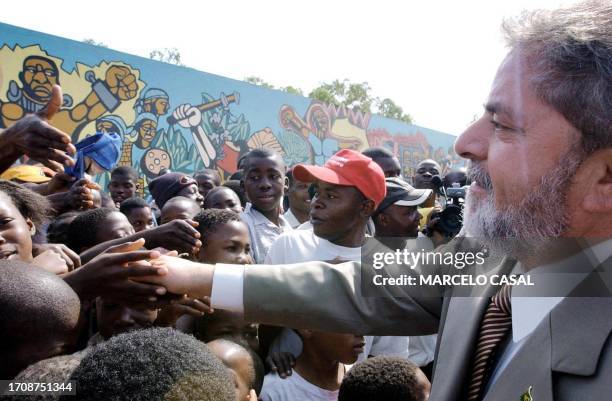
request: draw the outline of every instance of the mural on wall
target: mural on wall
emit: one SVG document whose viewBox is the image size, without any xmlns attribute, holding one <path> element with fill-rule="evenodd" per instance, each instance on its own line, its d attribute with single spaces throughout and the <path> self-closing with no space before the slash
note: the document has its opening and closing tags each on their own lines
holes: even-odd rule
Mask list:
<svg viewBox="0 0 612 401">
<path fill-rule="evenodd" d="M 281 154 L 289 166 L 299 163 L 322 164 L 340 148 L 360 150 L 373 146 L 382 146 L 392 151 L 400 159 L 404 176 L 412 178 L 416 164 L 426 158 L 436 159 L 446 170 L 463 163 L 452 151 L 454 136 L 378 116 L 360 112 L 202 72 L 138 57 L 0 23 L 0 127 L 6 127 L 29 113 L 39 111 L 49 101 L 53 84 L 61 84 L 64 94 L 62 109 L 51 122 L 77 141 L 96 132 L 116 132 L 121 136 L 123 143 L 120 165 L 130 165 L 140 173 L 139 190 L 143 193 L 147 183 L 165 169 L 191 174 L 204 168 L 216 169 L 225 178 L 235 171 L 239 156 L 253 148 L 264 147 L 273 149 Z M 96 177 L 99 184 L 107 186 L 108 173 Z"/>
</svg>

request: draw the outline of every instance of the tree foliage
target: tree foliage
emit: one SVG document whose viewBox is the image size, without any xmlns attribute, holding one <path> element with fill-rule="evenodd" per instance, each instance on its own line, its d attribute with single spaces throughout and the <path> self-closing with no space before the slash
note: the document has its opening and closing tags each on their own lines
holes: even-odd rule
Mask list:
<svg viewBox="0 0 612 401">
<path fill-rule="evenodd" d="M 84 38 L 82 42 L 92 45 L 94 45 L 107 48 L 108 47 L 105 43 L 101 42 L 98 42 L 91 38 Z"/>
<path fill-rule="evenodd" d="M 404 112 L 402 108 L 390 98 L 383 98 L 375 97 L 372 93 L 372 89 L 367 82 L 356 83 L 346 79 L 342 80 L 335 80 L 330 83 L 323 83 L 311 91 L 308 95 L 308 97 L 319 100 L 325 103 L 337 106 L 345 106 L 349 108 L 359 110 L 365 113 L 373 113 L 410 123 L 412 123 L 412 119 L 410 115 Z M 271 89 L 278 89 L 286 92 L 303 96 L 304 93 L 302 89 L 291 86 L 275 88 L 275 86 L 256 76 L 245 77 L 246 82 Z"/>
<path fill-rule="evenodd" d="M 278 88 L 259 77 L 254 76 L 250 76 L 245 78 L 244 77 L 244 81 L 254 85 L 260 86 L 269 89 L 275 89 L 283 91 L 289 93 L 304 96 L 304 93 L 302 89 L 293 86 L 279 87 Z"/>
<path fill-rule="evenodd" d="M 367 82 L 357 83 L 344 79 L 343 81 L 335 80 L 330 83 L 324 83 L 311 91 L 308 96 L 315 99 L 338 106 L 345 106 L 353 109 L 357 109 L 365 113 L 375 113 L 386 117 L 400 120 L 408 123 L 412 123 L 412 119 L 410 115 L 404 112 L 402 108 L 389 98 L 385 98 L 375 97 L 372 93 L 372 89 Z"/>
<path fill-rule="evenodd" d="M 155 60 L 164 62 L 176 65 L 183 66 L 181 60 L 181 56 L 180 51 L 176 48 L 166 48 L 162 49 L 156 49 L 150 52 L 149 58 Z"/>
<path fill-rule="evenodd" d="M 271 84 L 265 81 L 261 78 L 254 76 L 249 76 L 244 79 L 244 81 L 248 82 L 248 83 L 270 89 L 275 89 L 275 87 Z"/>
</svg>

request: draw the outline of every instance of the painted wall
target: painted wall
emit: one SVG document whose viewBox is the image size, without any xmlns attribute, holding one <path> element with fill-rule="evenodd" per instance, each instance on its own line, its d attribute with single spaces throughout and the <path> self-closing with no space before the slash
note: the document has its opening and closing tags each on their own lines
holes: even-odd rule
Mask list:
<svg viewBox="0 0 612 401">
<path fill-rule="evenodd" d="M 386 118 L 327 105 L 315 100 L 261 87 L 184 67 L 180 67 L 0 23 L 0 127 L 5 127 L 29 112 L 37 111 L 47 103 L 52 84 L 59 83 L 64 91 L 64 107 L 51 122 L 71 135 L 76 141 L 97 131 L 117 132 L 123 137 L 123 150 L 120 164 L 134 166 L 141 175 L 141 189 L 164 168 L 189 173 L 205 168 L 216 168 L 225 178 L 235 171 L 237 158 L 250 149 L 258 147 L 273 148 L 282 154 L 287 164 L 306 163 L 320 164 L 341 148 L 363 149 L 373 146 L 383 146 L 393 151 L 399 157 L 405 177 L 411 177 L 418 162 L 426 158 L 436 159 L 446 170 L 463 162 L 452 151 L 455 136 Z M 107 173 L 96 178 L 104 186 L 109 178 Z"/>
</svg>

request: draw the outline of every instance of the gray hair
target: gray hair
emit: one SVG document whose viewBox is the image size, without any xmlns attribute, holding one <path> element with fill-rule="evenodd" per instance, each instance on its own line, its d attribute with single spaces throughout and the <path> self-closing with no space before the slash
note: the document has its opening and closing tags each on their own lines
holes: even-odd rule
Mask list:
<svg viewBox="0 0 612 401">
<path fill-rule="evenodd" d="M 582 146 L 585 152 L 589 153 L 612 146 L 612 2 L 588 0 L 569 7 L 555 10 L 538 10 L 525 12 L 518 18 L 504 21 L 503 28 L 509 47 L 526 55 L 532 72 L 531 82 L 538 97 L 561 113 L 571 124 L 582 132 Z"/>
</svg>

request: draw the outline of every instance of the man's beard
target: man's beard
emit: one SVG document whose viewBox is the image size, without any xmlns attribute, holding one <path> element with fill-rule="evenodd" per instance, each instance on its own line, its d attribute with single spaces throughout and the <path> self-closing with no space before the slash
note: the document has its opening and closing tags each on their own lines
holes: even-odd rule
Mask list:
<svg viewBox="0 0 612 401">
<path fill-rule="evenodd" d="M 558 165 L 542 177 L 540 183 L 530 190 L 516 206 L 508 206 L 500 210 L 495 208 L 495 196 L 490 177 L 480 164 L 476 163 L 471 164 L 468 170 L 468 177 L 489 192 L 485 198 L 477 198 L 468 194 L 464 210 L 464 232 L 467 236 L 478 238 L 491 248 L 515 257 L 524 256 L 536 256 L 550 245 L 552 240 L 560 237 L 567 231 L 569 224 L 569 212 L 567 206 L 567 196 L 573 178 L 584 158 L 582 151 L 572 150 L 562 157 Z"/>
</svg>

